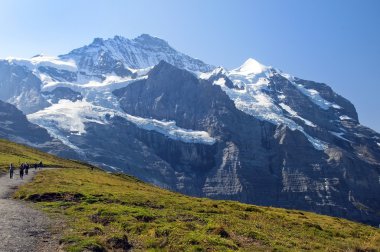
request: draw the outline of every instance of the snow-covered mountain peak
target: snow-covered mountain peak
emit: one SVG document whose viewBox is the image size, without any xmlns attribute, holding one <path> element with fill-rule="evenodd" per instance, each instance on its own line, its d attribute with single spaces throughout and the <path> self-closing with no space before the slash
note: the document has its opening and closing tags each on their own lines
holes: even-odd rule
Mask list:
<svg viewBox="0 0 380 252">
<path fill-rule="evenodd" d="M 67 54 L 59 56 L 62 59 L 71 59 L 75 61 L 80 69 L 87 73 L 104 74 L 108 74 L 113 72 L 115 67 L 122 69 L 143 69 L 157 65 L 162 60 L 163 60 L 177 67 L 195 72 L 208 72 L 214 69 L 214 67 L 194 58 L 177 51 L 173 48 L 164 40 L 146 34 L 142 34 L 136 38 L 130 39 L 120 36 L 116 36 L 112 38 L 106 39 L 97 38 L 90 44 L 74 50 Z"/>
<path fill-rule="evenodd" d="M 237 73 L 242 75 L 246 75 L 259 74 L 267 70 L 269 67 L 266 66 L 260 63 L 254 59 L 253 58 L 249 58 L 239 67 L 230 71 L 233 73 Z"/>
</svg>

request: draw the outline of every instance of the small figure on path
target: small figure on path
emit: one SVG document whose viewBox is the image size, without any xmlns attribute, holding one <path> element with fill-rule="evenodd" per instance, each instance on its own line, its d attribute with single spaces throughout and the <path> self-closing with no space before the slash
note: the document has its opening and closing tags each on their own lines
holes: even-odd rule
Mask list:
<svg viewBox="0 0 380 252">
<path fill-rule="evenodd" d="M 29 168 L 29 164 L 27 162 L 24 167 L 25 167 L 25 175 L 28 175 Z"/>
<path fill-rule="evenodd" d="M 23 179 L 24 173 L 24 164 L 22 163 L 20 167 L 20 172 L 19 170 L 20 178 Z"/>
<path fill-rule="evenodd" d="M 14 169 L 13 163 L 11 163 L 9 168 L 10 178 L 11 179 L 13 179 Z"/>
<path fill-rule="evenodd" d="M 34 165 L 35 172 L 37 170 L 38 164 L 36 162 Z"/>
<path fill-rule="evenodd" d="M 39 164 L 39 169 L 41 170 L 43 166 L 43 164 L 41 160 Z"/>
</svg>

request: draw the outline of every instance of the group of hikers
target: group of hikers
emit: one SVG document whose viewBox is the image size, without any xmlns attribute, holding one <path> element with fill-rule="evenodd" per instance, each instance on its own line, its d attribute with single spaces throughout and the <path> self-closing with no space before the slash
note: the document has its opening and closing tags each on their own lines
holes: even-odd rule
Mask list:
<svg viewBox="0 0 380 252">
<path fill-rule="evenodd" d="M 39 163 L 35 163 L 30 165 L 27 163 L 22 163 L 19 168 L 19 175 L 22 180 L 24 176 L 24 175 L 28 175 L 29 170 L 30 168 L 34 168 L 36 172 L 37 168 L 38 168 L 41 170 L 43 166 L 43 164 L 41 160 Z M 12 162 L 9 167 L 10 179 L 13 179 L 14 175 L 15 168 Z"/>
</svg>

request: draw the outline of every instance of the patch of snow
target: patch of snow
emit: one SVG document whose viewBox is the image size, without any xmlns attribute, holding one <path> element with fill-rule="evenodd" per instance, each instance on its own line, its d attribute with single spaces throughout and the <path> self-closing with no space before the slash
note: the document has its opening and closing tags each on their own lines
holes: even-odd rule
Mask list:
<svg viewBox="0 0 380 252">
<path fill-rule="evenodd" d="M 319 95 L 319 92 L 313 89 L 306 89 L 304 86 L 300 84 L 296 84 L 297 88 L 305 95 L 309 97 L 311 101 L 312 101 L 317 105 L 323 109 L 326 110 L 330 108 L 331 104 L 331 103 L 324 99 Z"/>
<path fill-rule="evenodd" d="M 209 72 L 207 72 L 199 73 L 198 78 L 202 79 L 206 79 L 206 80 L 218 74 L 220 74 L 227 75 L 227 71 L 222 67 L 218 67 L 213 70 Z"/>
<path fill-rule="evenodd" d="M 291 115 L 292 117 L 297 118 L 301 120 L 307 125 L 313 127 L 317 127 L 317 125 L 316 125 L 310 121 L 299 116 L 296 111 L 295 111 L 290 107 L 287 105 L 283 103 L 279 103 L 280 107 L 281 107 Z"/>
<path fill-rule="evenodd" d="M 318 90 L 305 88 L 302 84 L 297 84 L 294 77 L 288 74 L 287 74 L 280 72 L 280 73 L 283 77 L 287 79 L 302 93 L 310 99 L 313 103 L 317 105 L 321 108 L 325 110 L 327 110 L 331 107 L 332 107 L 336 109 L 340 109 L 342 108 L 338 105 L 328 101 L 320 96 L 319 92 L 317 91 Z"/>
<path fill-rule="evenodd" d="M 346 115 L 343 115 L 338 118 L 341 120 L 352 120 L 352 118 Z"/>
<path fill-rule="evenodd" d="M 226 87 L 225 84 L 226 80 L 224 78 L 220 78 L 217 80 L 212 84 L 217 85 L 221 86 Z"/>
<path fill-rule="evenodd" d="M 337 132 L 329 131 L 331 134 L 339 138 L 348 142 L 352 142 L 351 141 L 344 137 L 342 136 L 346 133 L 341 132 Z"/>
<path fill-rule="evenodd" d="M 336 109 L 342 109 L 342 107 L 336 104 L 332 104 L 332 107 Z"/>
<path fill-rule="evenodd" d="M 277 96 L 280 100 L 284 100 L 286 97 L 286 96 L 282 94 Z"/>
<path fill-rule="evenodd" d="M 303 131 L 302 131 L 303 133 L 307 138 L 310 143 L 312 143 L 313 147 L 318 150 L 323 151 L 327 150 L 328 148 L 328 144 L 316 138 L 314 138 L 309 135 Z"/>
<path fill-rule="evenodd" d="M 140 69 L 127 68 L 132 72 L 132 73 L 137 75 L 138 76 L 142 76 L 147 75 L 149 71 L 153 69 L 154 66 L 149 67 Z"/>
<path fill-rule="evenodd" d="M 380 147 L 380 143 L 378 142 L 376 142 L 379 147 Z"/>
</svg>

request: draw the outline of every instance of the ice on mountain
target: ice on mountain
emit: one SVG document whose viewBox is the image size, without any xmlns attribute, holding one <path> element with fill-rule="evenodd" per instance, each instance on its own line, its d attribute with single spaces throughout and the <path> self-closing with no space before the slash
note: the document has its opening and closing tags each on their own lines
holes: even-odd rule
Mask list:
<svg viewBox="0 0 380 252">
<path fill-rule="evenodd" d="M 294 77 L 290 75 L 285 73 L 279 72 L 283 77 L 287 79 L 295 86 L 306 96 L 315 104 L 319 106 L 321 108 L 325 110 L 327 110 L 331 107 L 335 108 L 336 109 L 340 109 L 342 108 L 338 105 L 328 101 L 320 96 L 319 92 L 317 90 L 313 89 L 308 89 L 306 88 L 301 84 L 296 83 Z"/>
<path fill-rule="evenodd" d="M 297 112 L 292 109 L 287 105 L 283 103 L 279 103 L 280 107 L 281 107 L 291 115 L 292 117 L 297 118 L 301 120 L 307 125 L 313 127 L 317 127 L 317 125 L 316 125 L 310 121 L 301 117 L 297 114 Z"/>
<path fill-rule="evenodd" d="M 307 137 L 308 141 L 312 144 L 315 149 L 322 151 L 324 151 L 328 149 L 328 144 L 316 138 L 311 137 L 310 135 L 304 132 L 303 132 L 306 137 Z"/>
<path fill-rule="evenodd" d="M 352 118 L 346 115 L 343 115 L 338 118 L 341 120 L 352 120 Z"/>
<path fill-rule="evenodd" d="M 28 68 L 33 71 L 34 70 L 41 66 L 48 67 L 52 67 L 58 69 L 69 71 L 77 71 L 77 67 L 74 61 L 70 60 L 62 60 L 56 57 L 47 56 L 41 55 L 37 55 L 30 59 L 8 57 L 6 60 L 10 63 L 11 63 L 27 67 Z"/>
<path fill-rule="evenodd" d="M 262 73 L 268 69 L 268 68 L 269 67 L 265 66 L 254 59 L 250 58 L 249 59 L 245 61 L 243 65 L 238 68 L 235 69 L 230 71 L 230 74 L 247 75 L 256 75 Z"/>
<path fill-rule="evenodd" d="M 277 96 L 280 100 L 284 100 L 286 97 L 286 96 L 282 94 Z"/>
<path fill-rule="evenodd" d="M 351 143 L 353 141 L 348 140 L 347 138 L 343 137 L 345 133 L 341 132 L 328 131 L 331 133 L 331 134 L 343 140 Z"/>
<path fill-rule="evenodd" d="M 87 101 L 80 101 L 60 100 L 58 103 L 38 112 L 28 115 L 29 120 L 47 129 L 55 134 L 61 135 L 53 132 L 63 132 L 80 135 L 86 133 L 86 123 L 108 124 L 108 119 L 106 118 L 117 116 L 123 118 L 141 128 L 147 130 L 152 130 L 160 133 L 172 139 L 190 143 L 197 143 L 210 145 L 214 144 L 216 140 L 210 136 L 206 131 L 195 131 L 178 127 L 174 121 L 162 121 L 134 116 L 112 109 L 95 105 Z"/>
<path fill-rule="evenodd" d="M 76 61 L 82 69 L 88 71 L 94 66 L 87 64 L 98 62 L 102 55 L 100 54 L 105 54 L 115 60 L 123 63 L 126 68 L 139 69 L 145 69 L 157 65 L 162 60 L 167 62 L 180 68 L 195 72 L 206 72 L 211 71 L 214 67 L 194 58 L 177 51 L 170 46 L 166 41 L 144 34 L 132 40 L 119 36 L 109 39 L 103 40 L 97 44 L 94 40 L 93 44 L 76 49 L 65 55 L 61 55 L 60 58 L 65 59 L 72 59 Z"/>
<path fill-rule="evenodd" d="M 269 82 L 269 77 L 272 75 L 271 68 L 263 65 L 252 59 L 249 59 L 240 67 L 230 71 L 225 74 L 236 86 L 243 87 L 240 89 L 232 89 L 226 86 L 224 78 L 220 78 L 214 81 L 213 85 L 219 85 L 226 94 L 234 101 L 236 108 L 244 112 L 261 120 L 268 121 L 276 125 L 284 124 L 292 130 L 298 130 L 302 132 L 317 150 L 325 150 L 328 146 L 320 140 L 314 138 L 305 132 L 304 128 L 283 114 L 283 109 L 289 113 L 291 117 L 295 117 L 303 121 L 307 125 L 313 127 L 317 127 L 315 124 L 301 117 L 288 106 L 282 103 L 284 106 L 280 107 L 276 105 L 272 98 L 268 95 L 266 93 Z M 217 74 L 219 70 L 215 69 L 213 72 L 199 76 L 202 78 L 208 79 Z"/>
</svg>

